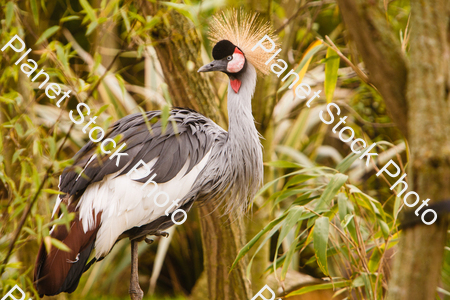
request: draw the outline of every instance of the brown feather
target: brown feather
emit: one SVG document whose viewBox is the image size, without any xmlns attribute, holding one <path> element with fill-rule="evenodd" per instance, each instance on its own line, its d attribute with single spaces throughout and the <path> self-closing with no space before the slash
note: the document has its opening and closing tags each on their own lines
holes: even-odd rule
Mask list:
<svg viewBox="0 0 450 300">
<path fill-rule="evenodd" d="M 74 276 L 78 276 L 78 278 L 67 278 L 71 269 L 76 266 L 78 269 L 83 270 L 90 253 L 82 261 L 79 254 L 93 245 L 95 241 L 96 234 L 99 228 L 101 219 L 101 213 L 97 214 L 95 228 L 85 233 L 83 232 L 82 220 L 79 219 L 78 212 L 70 226 L 70 231 L 67 230 L 66 226 L 61 225 L 56 227 L 50 236 L 57 239 L 66 245 L 72 251 L 66 252 L 61 250 L 53 246 L 48 254 L 43 243 L 41 244 L 37 258 L 34 276 L 34 285 L 40 296 L 47 295 L 54 295 L 67 290 L 61 290 L 61 288 L 68 284 L 66 282 L 71 282 L 75 281 L 77 286 L 79 278 L 83 272 L 75 272 Z M 69 288 L 73 285 L 69 284 Z"/>
</svg>

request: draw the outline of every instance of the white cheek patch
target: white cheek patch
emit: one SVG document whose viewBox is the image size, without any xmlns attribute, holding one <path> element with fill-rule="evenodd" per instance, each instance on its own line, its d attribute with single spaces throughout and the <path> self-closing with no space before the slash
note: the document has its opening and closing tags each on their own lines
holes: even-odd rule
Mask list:
<svg viewBox="0 0 450 300">
<path fill-rule="evenodd" d="M 243 67 L 245 63 L 245 58 L 243 54 L 234 52 L 232 56 L 233 56 L 233 59 L 228 63 L 227 67 L 227 71 L 231 73 L 236 73 L 240 71 Z"/>
</svg>

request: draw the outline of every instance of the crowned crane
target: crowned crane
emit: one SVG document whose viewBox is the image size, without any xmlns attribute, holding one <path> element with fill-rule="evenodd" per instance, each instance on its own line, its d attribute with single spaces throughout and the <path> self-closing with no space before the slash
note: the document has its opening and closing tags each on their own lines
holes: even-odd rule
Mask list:
<svg viewBox="0 0 450 300">
<path fill-rule="evenodd" d="M 171 110 L 166 128 L 161 127 L 161 110 L 134 114 L 123 118 L 113 124 L 107 133 L 107 137 L 120 139 L 120 143 L 126 143 L 126 157 L 116 161 L 98 153 L 97 145 L 89 141 L 75 156 L 73 166 L 65 169 L 60 177 L 59 188 L 64 194 L 59 196 L 52 215 L 53 220 L 62 216 L 61 202 L 65 204 L 67 211 L 76 214 L 69 231 L 66 226 L 58 226 L 51 229 L 51 236 L 65 244 L 72 251 L 66 252 L 53 247 L 48 252 L 42 243 L 37 257 L 34 274 L 35 287 L 41 297 L 45 295 L 54 295 L 64 292 L 72 293 L 77 287 L 81 276 L 91 264 L 104 258 L 119 239 L 129 238 L 131 242 L 131 266 L 130 295 L 132 299 L 142 299 L 143 293 L 139 286 L 137 269 L 138 265 L 137 243 L 150 235 L 166 235 L 164 230 L 174 225 L 172 217 L 176 206 L 166 214 L 165 209 L 155 205 L 153 197 L 146 197 L 153 189 L 167 193 L 171 201 L 180 199 L 178 208 L 189 211 L 194 202 L 216 201 L 225 202 L 227 212 L 241 212 L 246 210 L 249 201 L 261 186 L 263 173 L 262 150 L 252 114 L 251 103 L 256 84 L 257 70 L 264 74 L 268 74 L 268 68 L 265 64 L 270 55 L 259 48 L 252 52 L 252 47 L 267 34 L 271 34 L 269 25 L 257 21 L 257 16 L 234 11 L 230 15 L 224 14 L 214 17 L 210 29 L 211 40 L 216 43 L 212 51 L 214 61 L 201 67 L 198 72 L 220 71 L 228 75 L 228 115 L 229 121 L 228 132 L 206 117 L 190 109 L 176 108 Z M 151 173 L 143 178 L 127 175 L 141 159 L 151 169 Z M 179 221 L 183 215 L 178 213 L 174 220 Z M 95 249 L 95 256 L 89 261 L 90 254 Z M 145 184 L 151 177 L 154 184 Z"/>
</svg>

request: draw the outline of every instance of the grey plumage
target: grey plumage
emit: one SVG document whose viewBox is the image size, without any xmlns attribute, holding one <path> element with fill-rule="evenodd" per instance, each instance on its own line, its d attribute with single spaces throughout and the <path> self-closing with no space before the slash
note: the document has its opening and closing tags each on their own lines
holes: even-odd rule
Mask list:
<svg viewBox="0 0 450 300">
<path fill-rule="evenodd" d="M 211 120 L 190 109 L 178 108 L 171 110 L 166 130 L 163 134 L 160 119 L 161 111 L 150 111 L 145 114 L 151 126 L 150 132 L 141 113 L 130 115 L 114 123 L 106 136 L 113 138 L 120 134 L 122 137 L 118 145 L 124 142 L 128 145 L 122 153 L 128 153 L 129 160 L 121 159 L 117 168 L 115 159 L 109 160 L 107 155 L 101 156 L 85 166 L 96 150 L 96 145 L 89 141 L 77 154 L 73 166 L 64 170 L 60 182 L 60 190 L 76 198 L 91 184 L 100 180 L 107 175 L 122 169 L 120 175 L 126 174 L 141 159 L 147 163 L 156 158 L 158 159 L 149 176 L 135 181 L 145 182 L 154 174 L 158 174 L 153 180 L 158 183 L 165 183 L 175 177 L 190 156 L 190 164 L 186 174 L 211 150 L 210 156 L 206 165 L 198 176 L 191 190 L 180 202 L 188 211 L 193 202 L 217 201 L 218 205 L 226 200 L 226 212 L 240 214 L 246 211 L 248 203 L 256 193 L 261 185 L 263 172 L 261 144 L 251 111 L 251 101 L 256 83 L 256 72 L 252 65 L 248 64 L 242 76 L 242 86 L 238 95 L 228 88 L 228 105 L 229 125 L 228 133 Z M 138 236 L 157 230 L 161 230 L 173 225 L 169 215 L 148 224 Z M 75 171 L 76 167 L 86 168 L 78 179 L 79 173 Z M 136 232 L 141 231 L 136 228 L 131 231 Z"/>
<path fill-rule="evenodd" d="M 228 88 L 228 108 L 229 126 L 228 131 L 221 140 L 213 146 L 211 157 L 198 179 L 190 194 L 198 193 L 197 199 L 201 200 L 214 199 L 221 201 L 227 197 L 226 208 L 227 212 L 241 213 L 245 211 L 249 200 L 251 200 L 261 186 L 263 174 L 263 163 L 262 150 L 259 138 L 259 134 L 255 126 L 251 108 L 251 101 L 254 91 L 256 83 L 256 72 L 254 68 L 251 64 L 247 64 L 246 71 L 241 75 L 242 81 L 241 89 L 238 94 L 233 92 L 230 86 Z"/>
<path fill-rule="evenodd" d="M 222 34 L 229 39 L 217 41 L 213 49 L 214 61 L 200 68 L 199 72 L 221 71 L 229 76 L 228 97 L 228 109 L 229 125 L 228 133 L 211 120 L 192 110 L 183 108 L 175 108 L 170 111 L 166 129 L 162 127 L 161 111 L 133 114 L 114 123 L 104 137 L 117 141 L 116 148 L 123 156 L 118 160 L 99 151 L 100 145 L 89 142 L 75 156 L 73 165 L 65 169 L 60 178 L 59 189 L 66 194 L 58 197 L 54 210 L 54 218 L 61 216 L 60 204 L 64 202 L 69 212 L 76 214 L 69 231 L 64 225 L 52 229 L 50 235 L 70 247 L 71 252 L 63 252 L 53 248 L 48 252 L 42 243 L 35 266 L 35 286 L 40 295 L 52 295 L 75 290 L 81 275 L 94 261 L 103 259 L 118 240 L 129 237 L 135 250 L 136 243 L 147 235 L 162 235 L 161 231 L 171 226 L 185 217 L 184 212 L 176 213 L 178 208 L 188 212 L 194 203 L 213 201 L 218 205 L 225 205 L 225 212 L 237 217 L 247 210 L 248 204 L 261 186 L 263 174 L 262 150 L 251 109 L 251 102 L 256 83 L 256 71 L 252 63 L 256 63 L 256 68 L 263 73 L 267 71 L 262 59 L 266 56 L 250 50 L 250 45 L 262 31 L 255 24 L 256 16 L 244 16 L 242 28 L 238 26 L 238 19 L 235 15 L 230 22 L 221 23 L 216 19 L 216 36 Z M 150 174 L 145 175 L 129 172 L 142 161 L 151 169 Z M 130 290 L 138 289 L 137 271 L 131 277 Z M 137 252 L 132 250 L 132 269 L 137 270 Z M 158 193 L 167 195 L 164 204 L 156 201 Z M 95 258 L 88 264 L 87 260 L 92 249 L 96 249 Z M 156 192 L 153 198 L 148 197 Z"/>
</svg>

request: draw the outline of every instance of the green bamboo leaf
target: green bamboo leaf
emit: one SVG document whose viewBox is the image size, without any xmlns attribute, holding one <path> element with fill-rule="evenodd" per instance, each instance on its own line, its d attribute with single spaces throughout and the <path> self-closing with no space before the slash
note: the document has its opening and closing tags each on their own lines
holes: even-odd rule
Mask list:
<svg viewBox="0 0 450 300">
<path fill-rule="evenodd" d="M 364 286 L 364 281 L 362 276 L 360 276 L 353 280 L 351 287 L 355 288 L 359 287 Z"/>
<path fill-rule="evenodd" d="M 138 107 L 138 108 L 140 111 L 143 117 L 148 130 L 152 135 L 153 133 L 153 131 L 149 120 L 148 120 L 146 112 L 139 106 Z"/>
<path fill-rule="evenodd" d="M 280 247 L 283 240 L 299 220 L 304 211 L 304 208 L 300 206 L 296 206 L 289 208 L 287 216 L 283 222 L 282 228 L 278 237 L 278 239 L 276 251 L 276 257 L 279 247 Z"/>
<path fill-rule="evenodd" d="M 329 232 L 329 219 L 325 217 L 319 217 L 315 222 L 313 237 L 315 255 L 319 266 L 323 273 L 328 276 L 327 257 L 328 236 Z"/>
<path fill-rule="evenodd" d="M 13 16 L 14 16 L 14 3 L 13 1 L 9 1 L 6 6 L 6 26 L 9 28 L 11 24 Z"/>
<path fill-rule="evenodd" d="M 339 217 L 341 221 L 344 220 L 344 219 L 347 214 L 347 199 L 348 199 L 344 193 L 340 193 L 339 192 L 338 197 L 339 216 Z"/>
<path fill-rule="evenodd" d="M 337 81 L 340 58 L 334 50 L 328 47 L 326 57 L 325 72 L 325 76 L 324 87 L 327 103 L 331 103 L 336 85 Z"/>
<path fill-rule="evenodd" d="M 312 58 L 323 46 L 323 44 L 319 41 L 315 41 L 309 46 L 312 48 L 308 48 L 305 53 L 300 63 L 296 68 L 294 72 L 299 73 L 301 72 L 305 65 L 309 64 Z M 286 82 L 277 92 L 278 93 L 283 91 L 288 88 L 294 79 L 294 76 L 290 76 L 290 77 Z M 306 69 L 305 72 L 306 74 Z M 299 82 L 301 81 L 300 79 Z"/>
<path fill-rule="evenodd" d="M 386 222 L 385 222 L 382 220 L 378 219 L 378 222 L 381 228 L 381 229 L 384 239 L 387 239 L 389 236 L 389 227 Z"/>
<path fill-rule="evenodd" d="M 361 276 L 363 280 L 366 293 L 369 297 L 367 298 L 372 299 L 373 299 L 373 291 L 372 289 L 371 276 L 373 279 L 374 275 L 372 274 L 370 274 L 363 272 L 362 271 Z"/>
<path fill-rule="evenodd" d="M 378 268 L 382 255 L 382 253 L 379 248 L 375 247 L 373 251 L 368 263 L 368 267 L 370 271 L 374 273 L 377 272 Z"/>
<path fill-rule="evenodd" d="M 123 9 L 121 9 L 120 12 L 126 28 L 126 29 L 128 33 L 131 29 L 131 25 L 129 19 L 127 15 L 127 12 Z"/>
<path fill-rule="evenodd" d="M 279 161 L 274 161 L 266 162 L 265 165 L 274 167 L 283 168 L 298 168 L 302 167 L 298 164 L 286 161 L 278 160 Z"/>
<path fill-rule="evenodd" d="M 290 128 L 289 132 L 285 140 L 286 142 L 282 145 L 290 147 L 294 149 L 299 149 L 299 145 L 303 142 L 301 137 L 306 136 L 306 132 L 307 128 L 308 120 L 310 117 L 308 110 L 301 110 L 300 114 L 297 116 L 293 124 Z"/>
<path fill-rule="evenodd" d="M 57 248 L 63 251 L 67 252 L 71 252 L 71 249 L 65 244 L 58 240 L 54 238 L 51 238 L 51 244 L 55 246 Z"/>
<path fill-rule="evenodd" d="M 122 93 L 122 98 L 125 98 L 126 89 L 125 86 L 125 82 L 123 78 L 120 74 L 115 74 L 115 76 L 116 78 Z"/>
<path fill-rule="evenodd" d="M 42 155 L 42 146 L 39 140 L 34 140 L 33 145 L 33 155 L 37 156 L 38 155 Z"/>
<path fill-rule="evenodd" d="M 69 212 L 65 204 L 63 203 L 61 203 L 60 208 L 62 212 L 60 216 L 61 217 L 56 220 L 52 221 L 53 222 L 58 222 L 54 224 L 64 224 L 69 232 L 70 228 L 70 222 L 75 218 L 75 214 L 73 213 L 69 213 Z"/>
<path fill-rule="evenodd" d="M 353 153 L 353 152 L 346 157 L 336 166 L 336 170 L 341 173 L 343 173 L 348 170 L 353 163 L 360 155 L 361 154 Z"/>
<path fill-rule="evenodd" d="M 110 1 L 101 1 L 100 9 L 103 15 L 110 15 L 110 14 L 114 9 L 118 9 L 120 0 L 112 0 Z"/>
<path fill-rule="evenodd" d="M 79 16 L 75 16 L 74 15 L 70 16 L 64 17 L 60 19 L 60 23 L 63 23 L 68 21 L 77 20 L 81 18 Z"/>
<path fill-rule="evenodd" d="M 42 189 L 42 192 L 50 194 L 65 194 L 65 193 L 58 190 L 48 189 Z"/>
<path fill-rule="evenodd" d="M 306 168 L 289 173 L 281 176 L 265 184 L 258 192 L 255 196 L 254 198 L 256 198 L 263 194 L 269 188 L 280 180 L 284 178 L 299 174 L 303 173 L 307 173 L 313 171 L 319 171 L 323 168 L 319 167 L 316 167 L 312 168 Z"/>
<path fill-rule="evenodd" d="M 56 25 L 54 26 L 53 26 L 44 31 L 44 32 L 39 38 L 36 42 L 36 45 L 40 44 L 42 42 L 50 37 L 57 32 L 60 28 L 60 26 Z"/>
<path fill-rule="evenodd" d="M 46 138 L 45 140 L 48 144 L 49 149 L 49 153 L 51 157 L 55 157 L 53 156 L 56 155 L 56 151 L 57 151 L 55 140 L 51 137 Z"/>
<path fill-rule="evenodd" d="M 247 278 L 250 278 L 251 276 L 251 270 L 254 259 L 259 252 L 264 246 L 268 241 L 270 239 L 274 236 L 277 231 L 278 233 L 278 231 L 282 225 L 282 223 L 279 223 L 271 230 L 263 240 L 258 247 L 254 252 L 253 255 L 249 261 L 246 270 L 246 274 Z"/>
<path fill-rule="evenodd" d="M 403 203 L 402 198 L 400 197 L 395 196 L 395 199 L 393 211 L 393 217 L 396 218 L 397 218 L 399 211 L 400 208 L 402 203 Z"/>
<path fill-rule="evenodd" d="M 355 215 L 347 214 L 343 220 L 341 222 L 341 226 L 342 228 L 346 228 L 351 221 L 353 220 L 354 216 Z"/>
<path fill-rule="evenodd" d="M 347 224 L 347 230 L 349 231 L 350 235 L 355 242 L 355 243 L 359 245 L 359 240 L 357 236 L 355 222 L 353 219 Z"/>
<path fill-rule="evenodd" d="M 143 24 L 147 23 L 146 22 L 146 19 L 142 16 L 139 14 L 137 14 L 131 11 L 129 11 L 127 12 L 132 20 L 137 20 Z"/>
<path fill-rule="evenodd" d="M 296 251 L 297 247 L 296 248 L 297 243 L 297 239 L 298 238 L 294 239 L 289 248 L 288 252 L 284 255 L 286 257 L 285 258 L 283 262 L 283 267 L 281 273 L 280 280 L 283 281 L 285 280 L 287 272 L 288 272 L 289 266 L 291 263 L 293 256 Z M 274 262 L 274 269 L 276 265 L 279 265 L 278 260 Z"/>
<path fill-rule="evenodd" d="M 151 29 L 161 22 L 161 18 L 157 16 L 147 16 L 146 22 L 145 25 L 145 29 L 147 30 Z"/>
<path fill-rule="evenodd" d="M 270 264 L 264 271 L 264 273 L 270 271 L 268 272 L 273 271 L 273 267 L 276 262 L 276 265 L 283 265 L 286 258 L 287 253 L 286 253 L 281 256 L 275 261 Z M 301 234 L 296 233 L 297 238 L 293 241 L 296 243 L 294 251 L 298 251 L 302 249 L 304 244 L 306 240 L 306 238 L 303 238 L 300 242 L 296 242 L 296 240 L 306 232 L 308 231 L 306 230 L 304 230 Z M 313 260 L 315 263 L 315 259 L 313 256 Z"/>
<path fill-rule="evenodd" d="M 242 257 L 248 253 L 248 252 L 256 243 L 261 237 L 284 219 L 287 215 L 286 213 L 284 214 L 278 218 L 272 221 L 267 225 L 251 240 L 241 249 L 231 267 L 230 273 L 231 272 Z"/>
<path fill-rule="evenodd" d="M 28 233 L 28 234 L 32 236 L 36 236 L 37 235 L 36 232 L 34 232 L 31 228 L 24 226 L 23 229 L 24 231 Z"/>
<path fill-rule="evenodd" d="M 103 112 L 109 107 L 109 104 L 106 104 L 104 105 L 96 112 L 94 116 L 98 116 Z"/>
<path fill-rule="evenodd" d="M 160 3 L 166 5 L 169 7 L 171 7 L 181 14 L 185 17 L 189 19 L 195 24 L 198 24 L 197 19 L 193 13 L 194 12 L 194 8 L 191 6 L 184 3 L 176 3 L 164 1 Z"/>
<path fill-rule="evenodd" d="M 305 210 L 302 206 L 292 206 L 289 210 L 289 214 L 286 218 L 285 222 L 283 222 L 283 226 L 278 237 L 278 244 L 275 256 L 276 258 L 278 255 L 278 250 L 280 247 L 282 242 L 295 225 L 299 222 L 299 219 Z M 297 240 L 301 235 L 298 234 L 302 224 L 302 220 L 300 222 L 295 230 L 294 236 L 297 237 L 292 241 L 283 263 L 283 268 L 281 272 L 281 281 L 285 280 L 288 269 L 295 251 L 297 247 Z M 276 271 L 277 267 L 277 263 L 276 259 L 273 265 L 273 270 Z"/>
<path fill-rule="evenodd" d="M 274 204 L 275 207 L 279 202 L 280 202 L 289 197 L 292 196 L 304 193 L 308 189 L 289 189 L 281 191 L 281 193 L 276 193 L 277 195 L 276 199 L 277 199 Z"/>
<path fill-rule="evenodd" d="M 348 251 L 343 244 L 341 247 L 337 248 L 336 247 L 330 248 L 327 251 L 327 256 L 330 257 L 331 257 L 338 254 L 344 254 L 344 255 L 349 252 Z M 317 257 L 313 256 L 304 264 L 308 265 L 316 262 L 316 258 Z M 297 250 L 299 247 L 299 245 L 297 245 Z M 346 249 L 347 251 L 345 251 Z"/>
<path fill-rule="evenodd" d="M 89 25 L 87 29 L 86 34 L 88 36 L 93 32 L 98 25 L 98 23 L 99 22 L 95 21 L 93 22 Z"/>
<path fill-rule="evenodd" d="M 8 104 L 14 104 L 15 102 L 14 100 L 6 97 L 0 96 L 0 101 L 5 103 Z"/>
<path fill-rule="evenodd" d="M 80 0 L 80 3 L 87 15 L 92 22 L 94 22 L 98 23 L 97 20 L 97 18 L 95 12 L 88 2 L 89 1 L 84 0 Z"/>
<path fill-rule="evenodd" d="M 25 149 L 20 149 L 16 151 L 15 152 L 13 155 L 12 159 L 12 163 L 13 163 L 18 159 L 20 155 Z"/>
<path fill-rule="evenodd" d="M 23 136 L 24 132 L 22 125 L 19 123 L 15 123 L 14 127 L 19 137 L 22 137 Z"/>
<path fill-rule="evenodd" d="M 40 215 L 36 215 L 35 221 L 36 219 L 37 236 L 37 240 L 38 244 L 40 244 L 42 240 L 42 230 L 43 220 L 41 216 Z"/>
<path fill-rule="evenodd" d="M 314 196 L 310 197 L 309 198 L 310 194 L 311 193 L 307 193 L 297 198 L 293 203 L 293 205 L 298 205 L 303 206 L 307 204 L 313 200 L 319 198 L 319 195 Z"/>
<path fill-rule="evenodd" d="M 31 0 L 30 3 L 30 5 L 34 21 L 35 24 L 38 25 L 39 25 L 39 12 L 36 0 Z"/>
<path fill-rule="evenodd" d="M 14 269 L 18 269 L 23 267 L 23 263 L 21 262 L 11 262 L 6 264 L 6 268 Z M 4 298 L 6 299 L 6 295 Z M 9 297 L 7 298 L 11 298 L 13 297 Z"/>
<path fill-rule="evenodd" d="M 99 19 L 98 17 L 98 24 L 102 24 L 106 22 L 107 20 L 108 22 L 108 18 L 104 17 L 100 17 Z"/>
<path fill-rule="evenodd" d="M 301 174 L 299 175 L 293 176 L 286 184 L 285 186 L 287 187 L 301 183 L 302 183 L 310 179 L 315 178 L 318 176 L 308 175 Z"/>
<path fill-rule="evenodd" d="M 315 208 L 316 211 L 322 209 L 324 209 L 329 205 L 336 194 L 345 183 L 348 178 L 349 177 L 345 175 L 340 173 L 336 173 L 331 179 L 320 198 L 316 207 Z"/>
<path fill-rule="evenodd" d="M 386 222 L 386 215 L 382 206 L 380 202 L 379 201 L 364 193 L 360 190 L 354 186 L 350 185 L 349 184 L 350 190 L 350 192 L 354 194 L 358 194 L 363 201 L 360 201 L 358 204 L 362 205 L 371 211 L 379 218 Z"/>
<path fill-rule="evenodd" d="M 161 119 L 162 129 L 162 133 L 164 134 L 167 127 L 169 116 L 170 112 L 169 105 L 165 105 L 162 110 Z"/>
<path fill-rule="evenodd" d="M 322 284 L 312 285 L 300 288 L 300 289 L 290 293 L 285 297 L 288 297 L 296 295 L 300 295 L 308 293 L 314 291 L 321 290 L 338 288 L 347 287 L 351 286 L 351 281 L 337 281 L 333 282 L 327 283 Z"/>
<path fill-rule="evenodd" d="M 63 47 L 58 43 L 57 43 L 55 47 L 56 48 L 56 52 L 58 60 L 59 60 L 64 67 L 68 70 L 69 68 L 68 58 L 66 53 Z"/>
</svg>

